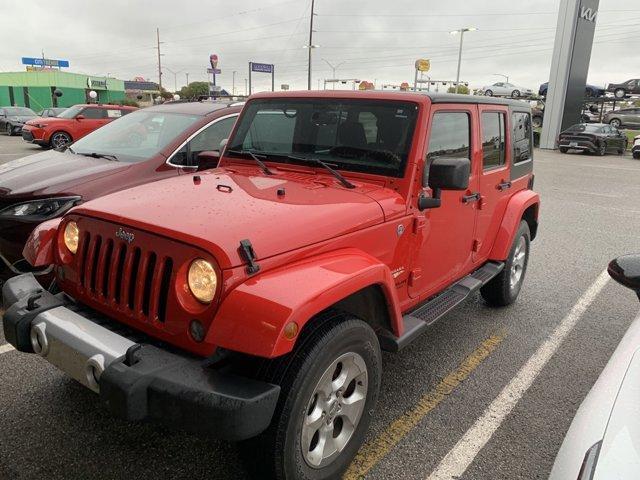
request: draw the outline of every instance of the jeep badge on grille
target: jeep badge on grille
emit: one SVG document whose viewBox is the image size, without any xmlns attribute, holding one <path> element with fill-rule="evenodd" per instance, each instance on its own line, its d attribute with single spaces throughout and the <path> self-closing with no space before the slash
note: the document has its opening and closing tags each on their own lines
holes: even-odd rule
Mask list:
<svg viewBox="0 0 640 480">
<path fill-rule="evenodd" d="M 116 233 L 116 237 L 130 244 L 133 241 L 135 237 L 134 233 L 129 232 L 125 231 L 121 226 L 117 231 Z"/>
</svg>

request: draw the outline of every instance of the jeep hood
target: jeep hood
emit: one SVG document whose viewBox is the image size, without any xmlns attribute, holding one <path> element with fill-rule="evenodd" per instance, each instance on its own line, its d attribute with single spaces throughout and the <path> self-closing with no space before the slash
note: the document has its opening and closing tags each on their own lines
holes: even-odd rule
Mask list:
<svg viewBox="0 0 640 480">
<path fill-rule="evenodd" d="M 40 198 L 60 194 L 72 194 L 74 188 L 98 177 L 108 175 L 129 167 L 126 163 L 113 162 L 103 159 L 96 159 L 84 156 L 51 150 L 11 161 L 0 165 L 0 198 L 14 196 L 18 199 L 36 197 Z"/>
<path fill-rule="evenodd" d="M 247 261 L 239 255 L 240 240 L 249 239 L 259 260 L 346 234 L 383 222 L 384 217 L 382 207 L 366 193 L 383 188 L 369 184 L 360 184 L 352 190 L 341 187 L 328 177 L 304 173 L 284 173 L 273 176 L 241 174 L 223 168 L 194 175 L 185 175 L 140 186 L 93 200 L 73 209 L 72 213 L 101 218 L 113 222 L 115 228 L 128 226 L 156 233 L 200 247 L 214 255 L 222 269 L 243 265 Z"/>
</svg>

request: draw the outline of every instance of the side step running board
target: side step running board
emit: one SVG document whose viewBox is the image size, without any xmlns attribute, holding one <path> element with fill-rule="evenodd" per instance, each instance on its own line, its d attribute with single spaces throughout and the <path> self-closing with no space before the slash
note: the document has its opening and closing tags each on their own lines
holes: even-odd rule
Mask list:
<svg viewBox="0 0 640 480">
<path fill-rule="evenodd" d="M 404 327 L 404 334 L 400 337 L 394 336 L 391 332 L 385 331 L 378 335 L 382 350 L 397 352 L 403 349 L 422 334 L 433 324 L 461 303 L 502 271 L 505 263 L 499 262 L 488 262 L 479 269 L 463 278 L 441 293 L 422 304 L 403 317 Z"/>
</svg>

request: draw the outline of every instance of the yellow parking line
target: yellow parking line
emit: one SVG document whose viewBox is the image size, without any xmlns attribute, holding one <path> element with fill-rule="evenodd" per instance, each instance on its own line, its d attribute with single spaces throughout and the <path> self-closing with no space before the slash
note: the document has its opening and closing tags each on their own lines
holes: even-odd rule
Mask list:
<svg viewBox="0 0 640 480">
<path fill-rule="evenodd" d="M 361 479 L 393 449 L 422 419 L 434 409 L 466 379 L 470 376 L 473 371 L 495 350 L 505 337 L 506 332 L 500 332 L 484 340 L 478 348 L 465 359 L 455 370 L 450 373 L 434 388 L 421 397 L 416 405 L 390 424 L 374 439 L 363 446 L 358 453 L 344 476 L 344 480 L 354 480 Z"/>
</svg>

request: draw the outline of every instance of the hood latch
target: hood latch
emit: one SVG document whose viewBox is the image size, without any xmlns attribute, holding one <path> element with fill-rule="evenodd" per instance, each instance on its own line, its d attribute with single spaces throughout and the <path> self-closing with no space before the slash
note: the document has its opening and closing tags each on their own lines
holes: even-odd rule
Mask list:
<svg viewBox="0 0 640 480">
<path fill-rule="evenodd" d="M 252 275 L 260 271 L 260 265 L 256 261 L 256 255 L 252 246 L 250 240 L 246 239 L 240 241 L 240 251 L 241 255 L 245 258 L 248 263 L 246 270 L 249 275 Z"/>
</svg>

